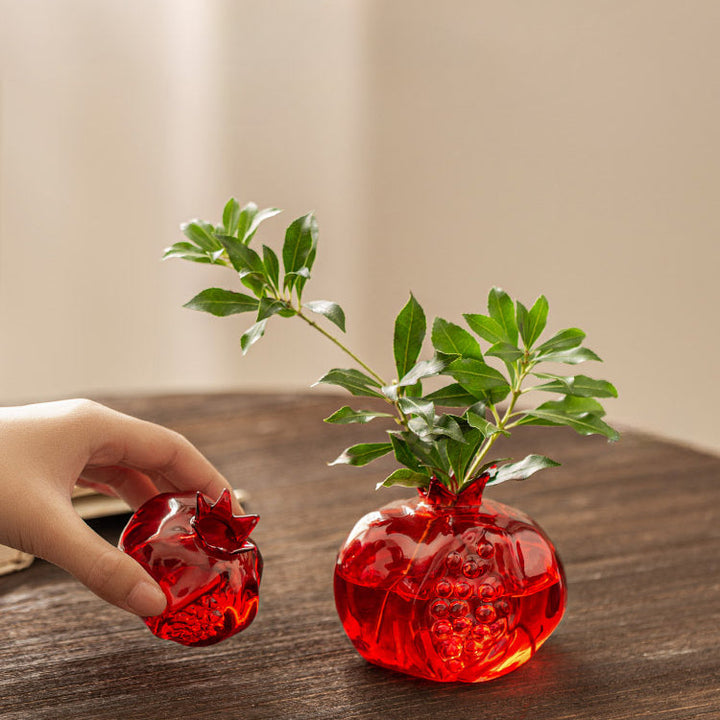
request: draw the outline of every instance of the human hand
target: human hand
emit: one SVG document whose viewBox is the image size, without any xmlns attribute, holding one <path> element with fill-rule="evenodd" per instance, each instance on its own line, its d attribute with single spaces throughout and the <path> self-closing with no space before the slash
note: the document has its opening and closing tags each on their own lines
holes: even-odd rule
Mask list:
<svg viewBox="0 0 720 720">
<path fill-rule="evenodd" d="M 201 453 L 181 435 L 168 429 L 115 411 L 89 400 L 67 400 L 0 409 L 0 543 L 39 556 L 67 570 L 101 598 L 121 608 L 142 616 L 160 615 L 166 605 L 166 598 L 159 586 L 139 564 L 96 534 L 74 511 L 71 501 L 72 488 L 78 482 L 121 497 L 134 509 L 159 492 L 199 490 L 214 500 L 230 485 Z"/>
</svg>

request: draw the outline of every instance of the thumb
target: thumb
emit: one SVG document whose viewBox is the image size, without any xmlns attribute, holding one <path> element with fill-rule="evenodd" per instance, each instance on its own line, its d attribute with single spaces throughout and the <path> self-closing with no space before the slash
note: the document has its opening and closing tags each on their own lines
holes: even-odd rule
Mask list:
<svg viewBox="0 0 720 720">
<path fill-rule="evenodd" d="M 139 563 L 98 536 L 72 509 L 68 510 L 56 525 L 58 532 L 50 547 L 43 557 L 68 571 L 102 599 L 123 609 L 141 616 L 153 616 L 162 613 L 168 601 L 160 587 Z"/>
</svg>

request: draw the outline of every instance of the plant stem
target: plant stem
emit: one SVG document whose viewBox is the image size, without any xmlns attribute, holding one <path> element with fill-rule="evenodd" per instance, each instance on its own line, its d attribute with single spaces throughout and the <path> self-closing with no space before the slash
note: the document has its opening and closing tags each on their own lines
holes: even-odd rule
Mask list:
<svg viewBox="0 0 720 720">
<path fill-rule="evenodd" d="M 521 386 L 523 381 L 534 365 L 527 358 L 523 358 L 516 372 L 516 380 L 512 389 L 512 394 L 510 402 L 502 418 L 501 419 L 495 408 L 494 404 L 490 404 L 490 409 L 496 421 L 496 426 L 500 432 L 494 433 L 485 439 L 468 467 L 463 478 L 463 484 L 471 480 L 492 446 L 505 429 L 515 424 L 509 424 L 509 420 L 518 413 L 513 413 L 514 408 L 522 392 Z"/>
<path fill-rule="evenodd" d="M 301 309 L 295 308 L 297 316 L 323 335 L 337 346 L 365 370 L 378 382 L 383 386 L 387 386 L 385 380 L 374 371 L 346 346 L 334 336 L 325 330 L 319 325 L 302 313 Z M 384 396 L 384 401 L 393 406 L 396 411 L 398 416 L 397 420 L 406 430 L 408 427 L 408 420 L 407 416 L 400 407 L 398 400 L 393 400 Z"/>
<path fill-rule="evenodd" d="M 278 289 L 271 285 L 270 289 L 275 299 L 285 303 L 288 308 L 294 311 L 297 316 L 332 342 L 359 365 L 383 387 L 389 385 L 380 375 L 373 370 L 345 345 L 333 335 L 305 315 L 302 311 L 302 307 L 300 297 L 298 297 L 298 303 L 297 307 L 293 307 L 292 297 L 292 293 L 286 297 L 281 294 Z M 382 398 L 389 404 L 393 406 L 398 415 L 397 422 L 407 430 L 408 428 L 408 420 L 407 416 L 400 407 L 398 400 L 393 400 L 387 397 Z"/>
<path fill-rule="evenodd" d="M 364 369 L 378 382 L 383 386 L 388 384 L 364 362 L 340 341 L 312 320 L 303 314 L 301 310 L 297 310 L 297 316 L 330 340 Z"/>
</svg>

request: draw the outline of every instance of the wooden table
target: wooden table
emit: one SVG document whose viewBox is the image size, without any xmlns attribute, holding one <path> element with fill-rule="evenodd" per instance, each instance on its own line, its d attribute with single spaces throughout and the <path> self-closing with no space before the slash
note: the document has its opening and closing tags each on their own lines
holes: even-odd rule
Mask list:
<svg viewBox="0 0 720 720">
<path fill-rule="evenodd" d="M 475 685 L 432 684 L 366 665 L 347 642 L 334 610 L 331 582 L 336 550 L 360 515 L 410 491 L 397 489 L 374 492 L 375 481 L 393 465 L 389 459 L 363 469 L 326 466 L 346 444 L 378 437 L 368 427 L 324 425 L 320 420 L 339 406 L 338 399 L 322 395 L 268 395 L 224 394 L 105 399 L 112 407 L 173 427 L 197 444 L 234 483 L 250 491 L 250 509 L 263 517 L 254 535 L 266 559 L 258 619 L 244 633 L 220 645 L 192 650 L 154 638 L 138 619 L 103 603 L 64 572 L 39 560 L 28 570 L 0 579 L 0 717 L 4 720 L 222 718 L 399 718 L 482 718 L 488 720 L 649 718 L 653 720 L 720 719 L 720 458 L 630 431 L 616 445 L 557 429 L 527 428 L 506 444 L 509 453 L 543 452 L 564 464 L 524 483 L 508 483 L 491 491 L 494 498 L 522 508 L 544 526 L 563 556 L 569 582 L 569 610 L 555 634 L 527 665 L 491 683 Z M 94 526 L 115 541 L 125 520 L 113 519 Z"/>
</svg>

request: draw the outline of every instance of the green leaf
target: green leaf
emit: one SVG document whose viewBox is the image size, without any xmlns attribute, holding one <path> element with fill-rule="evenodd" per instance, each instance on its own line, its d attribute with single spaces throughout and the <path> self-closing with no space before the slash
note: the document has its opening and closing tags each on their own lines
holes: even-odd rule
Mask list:
<svg viewBox="0 0 720 720">
<path fill-rule="evenodd" d="M 401 378 L 397 385 L 403 387 L 415 385 L 419 380 L 429 377 L 437 375 L 446 369 L 454 359 L 441 355 L 437 354 L 430 360 L 418 361 L 409 371 L 406 375 Z"/>
<path fill-rule="evenodd" d="M 345 315 L 343 310 L 337 303 L 324 300 L 306 302 L 304 306 L 312 312 L 324 316 L 332 322 L 345 333 Z"/>
<path fill-rule="evenodd" d="M 308 269 L 308 271 L 311 271 L 315 261 L 317 250 L 317 243 L 315 243 L 312 248 L 305 262 L 305 265 Z"/>
<path fill-rule="evenodd" d="M 517 300 L 515 310 L 516 320 L 521 339 L 525 337 L 528 315 L 528 311 L 524 304 L 521 301 Z"/>
<path fill-rule="evenodd" d="M 507 363 L 513 363 L 524 355 L 523 351 L 510 343 L 503 341 L 494 344 L 486 351 L 486 355 L 498 357 Z"/>
<path fill-rule="evenodd" d="M 298 271 L 285 274 L 284 283 L 286 288 L 295 288 L 299 301 L 301 302 L 305 285 L 310 276 L 310 270 L 306 265 Z"/>
<path fill-rule="evenodd" d="M 493 435 L 501 433 L 498 427 L 486 420 L 483 416 L 472 411 L 468 410 L 465 415 L 468 424 L 480 431 L 483 436 L 487 438 Z"/>
<path fill-rule="evenodd" d="M 239 313 L 256 311 L 259 304 L 258 300 L 248 295 L 218 288 L 210 288 L 200 292 L 183 306 L 192 309 L 207 312 L 216 316 L 221 317 Z"/>
<path fill-rule="evenodd" d="M 497 458 L 487 462 L 480 466 L 476 471 L 475 477 L 478 477 L 485 473 L 489 475 L 490 477 L 494 477 L 497 471 L 498 464 L 506 461 L 510 461 L 512 459 L 509 457 L 504 457 L 502 458 Z"/>
<path fill-rule="evenodd" d="M 434 404 L 430 401 L 415 398 L 403 397 L 398 400 L 398 405 L 405 415 L 416 415 L 422 417 L 428 425 L 432 425 L 434 418 Z"/>
<path fill-rule="evenodd" d="M 348 406 L 344 406 L 332 414 L 328 417 L 324 419 L 324 422 L 336 424 L 367 423 L 377 418 L 390 418 L 395 417 L 391 414 L 387 413 L 362 410 L 354 410 Z"/>
<path fill-rule="evenodd" d="M 471 329 L 479 336 L 491 343 L 507 341 L 504 330 L 500 324 L 490 317 L 480 314 L 462 314 Z"/>
<path fill-rule="evenodd" d="M 300 295 L 305 283 L 310 277 L 310 269 L 304 266 L 298 270 L 285 273 L 283 284 L 286 289 L 296 287 L 301 288 L 297 291 Z"/>
<path fill-rule="evenodd" d="M 212 252 L 223 248 L 215 236 L 210 226 L 197 219 L 188 223 L 181 224 L 180 228 L 184 235 L 196 245 L 207 252 Z"/>
<path fill-rule="evenodd" d="M 458 382 L 462 387 L 478 399 L 482 399 L 493 404 L 503 399 L 511 390 L 505 378 L 500 372 L 481 361 L 468 358 L 460 358 L 451 364 L 448 371 Z"/>
<path fill-rule="evenodd" d="M 246 331 L 240 338 L 240 342 L 243 355 L 247 353 L 250 347 L 264 335 L 265 327 L 268 320 L 262 320 L 257 322 Z"/>
<path fill-rule="evenodd" d="M 531 389 L 585 397 L 617 397 L 617 390 L 612 384 L 604 380 L 597 380 L 583 375 L 571 376 L 561 376 L 544 373 L 532 373 L 538 378 L 551 380 L 549 382 L 535 386 Z"/>
<path fill-rule="evenodd" d="M 548 302 L 544 295 L 540 295 L 535 302 L 529 312 L 521 330 L 521 335 L 526 347 L 529 348 L 535 343 L 542 333 L 546 325 L 548 310 Z"/>
<path fill-rule="evenodd" d="M 407 424 L 408 429 L 422 440 L 432 444 L 434 437 L 431 426 L 425 418 L 420 416 L 413 416 L 408 419 Z"/>
<path fill-rule="evenodd" d="M 228 235 L 221 235 L 217 237 L 227 252 L 233 266 L 237 272 L 248 271 L 265 277 L 265 266 L 259 255 L 252 249 L 241 243 L 238 239 Z"/>
<path fill-rule="evenodd" d="M 419 472 L 423 467 L 410 448 L 407 442 L 400 437 L 395 433 L 391 433 L 390 438 L 396 460 L 406 467 Z"/>
<path fill-rule="evenodd" d="M 462 430 L 454 415 L 442 414 L 435 423 L 432 429 L 433 434 L 446 436 L 460 443 L 465 443 L 466 441 Z"/>
<path fill-rule="evenodd" d="M 579 346 L 585 337 L 585 333 L 578 328 L 568 328 L 561 331 L 535 349 L 536 357 L 540 357 L 551 352 L 566 350 Z"/>
<path fill-rule="evenodd" d="M 396 384 L 392 384 L 390 385 L 382 386 L 381 391 L 384 397 L 392 402 L 396 402 L 398 400 L 400 387 Z"/>
<path fill-rule="evenodd" d="M 245 237 L 252 220 L 258 211 L 258 207 L 254 202 L 249 202 L 241 209 L 238 224 L 237 236 L 240 241 L 244 243 L 245 241 Z"/>
<path fill-rule="evenodd" d="M 423 488 L 428 486 L 430 482 L 430 476 L 424 473 L 416 472 L 407 468 L 399 468 L 392 473 L 383 481 L 377 484 L 376 489 L 383 487 L 390 487 L 394 485 L 398 485 L 406 487 L 418 487 Z"/>
<path fill-rule="evenodd" d="M 459 479 L 463 477 L 469 463 L 477 451 L 483 439 L 482 434 L 476 429 L 469 426 L 465 426 L 463 432 L 464 442 L 460 443 L 452 439 L 448 441 L 446 446 L 448 458 L 455 478 Z"/>
<path fill-rule="evenodd" d="M 310 213 L 293 221 L 286 231 L 282 253 L 283 259 L 283 265 L 286 273 L 294 273 L 306 266 L 306 262 L 317 241 L 317 222 L 313 214 Z M 285 277 L 285 285 L 290 288 L 294 287 L 298 276 L 290 275 Z"/>
<path fill-rule="evenodd" d="M 257 321 L 265 320 L 273 315 L 277 314 L 283 310 L 287 309 L 287 304 L 283 301 L 268 297 L 262 297 L 259 303 Z"/>
<path fill-rule="evenodd" d="M 348 448 L 337 458 L 329 465 L 346 464 L 354 466 L 362 466 L 367 464 L 372 461 L 385 455 L 392 451 L 392 444 L 388 442 L 380 443 L 364 443 L 355 445 Z"/>
<path fill-rule="evenodd" d="M 251 289 L 258 298 L 263 298 L 266 293 L 267 285 L 266 278 L 262 275 L 258 273 L 253 273 L 245 270 L 238 273 L 242 284 Z"/>
<path fill-rule="evenodd" d="M 332 369 L 315 383 L 315 385 L 321 383 L 337 385 L 349 391 L 352 395 L 357 396 L 383 397 L 381 393 L 374 389 L 381 387 L 374 379 L 358 370 L 354 369 Z"/>
<path fill-rule="evenodd" d="M 216 239 L 214 238 L 216 230 L 214 225 L 206 221 L 202 220 L 196 220 L 195 222 L 201 227 L 203 231 L 211 237 L 211 239 Z M 216 246 L 219 247 L 219 243 L 216 243 Z"/>
<path fill-rule="evenodd" d="M 407 303 L 400 312 L 395 320 L 393 346 L 398 378 L 403 378 L 414 366 L 419 355 L 426 332 L 426 321 L 424 311 L 412 294 Z"/>
<path fill-rule="evenodd" d="M 499 288 L 494 287 L 489 291 L 488 302 L 488 310 L 490 317 L 496 321 L 503 329 L 504 339 L 513 345 L 517 345 L 518 335 L 518 329 L 516 319 L 514 303 L 506 292 Z"/>
<path fill-rule="evenodd" d="M 235 198 L 231 198 L 226 204 L 223 213 L 223 226 L 226 234 L 235 237 L 239 226 L 241 208 L 238 202 Z"/>
<path fill-rule="evenodd" d="M 409 385 L 405 387 L 405 395 L 408 397 L 415 397 L 417 398 L 422 397 L 423 393 L 422 388 L 422 383 L 419 379 L 416 383 Z"/>
<path fill-rule="evenodd" d="M 590 397 L 583 397 L 571 395 L 565 395 L 562 400 L 556 401 L 547 401 L 542 404 L 536 409 L 556 411 L 567 414 L 576 414 L 591 413 L 600 417 L 605 416 L 605 411 L 600 402 Z"/>
<path fill-rule="evenodd" d="M 439 450 L 442 441 L 431 442 L 421 438 L 411 432 L 403 432 L 399 434 L 405 442 L 412 453 L 420 464 L 431 469 L 443 471 L 445 464 Z"/>
<path fill-rule="evenodd" d="M 282 212 L 279 208 L 267 208 L 256 212 L 255 212 L 246 228 L 244 230 L 242 237 L 244 244 L 249 244 L 262 222 Z"/>
<path fill-rule="evenodd" d="M 510 480 L 524 480 L 540 470 L 552 467 L 556 467 L 561 464 L 542 455 L 532 454 L 527 456 L 521 461 L 501 466 L 488 482 L 487 485 L 495 485 Z"/>
<path fill-rule="evenodd" d="M 175 258 L 179 258 L 201 263 L 214 263 L 212 256 L 207 254 L 192 243 L 181 241 L 175 243 L 164 250 L 163 259 Z"/>
<path fill-rule="evenodd" d="M 290 276 L 294 278 L 299 281 L 300 279 L 306 280 L 310 278 L 310 270 L 307 266 L 303 266 L 296 271 L 293 271 L 286 273 L 286 276 Z"/>
<path fill-rule="evenodd" d="M 279 289 L 279 262 L 276 254 L 272 249 L 265 245 L 263 245 L 263 260 L 265 271 L 265 275 L 275 289 Z"/>
<path fill-rule="evenodd" d="M 476 401 L 466 409 L 466 410 L 486 418 L 487 409 L 487 405 L 482 401 Z"/>
<path fill-rule="evenodd" d="M 535 358 L 535 362 L 556 362 L 568 364 L 578 364 L 587 361 L 602 361 L 591 349 L 584 347 L 577 347 L 571 349 L 548 353 Z"/>
<path fill-rule="evenodd" d="M 437 390 L 425 396 L 425 399 L 432 401 L 438 406 L 455 407 L 465 407 L 474 403 L 477 399 L 475 396 L 469 393 L 458 383 L 453 383 Z"/>
<path fill-rule="evenodd" d="M 437 351 L 447 354 L 453 354 L 482 360 L 482 353 L 479 345 L 477 341 L 469 332 L 459 326 L 438 317 L 434 320 L 431 334 L 431 338 L 433 346 Z"/>
<path fill-rule="evenodd" d="M 566 425 L 582 435 L 600 434 L 612 441 L 619 440 L 619 433 L 596 415 L 589 413 L 585 413 L 577 415 L 570 415 L 556 409 L 537 409 L 527 411 L 526 417 L 530 419 L 535 418 L 541 421 L 546 421 L 555 425 Z M 531 420 L 527 423 L 524 418 L 519 424 L 532 424 Z"/>
</svg>

